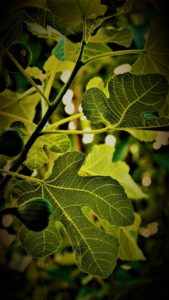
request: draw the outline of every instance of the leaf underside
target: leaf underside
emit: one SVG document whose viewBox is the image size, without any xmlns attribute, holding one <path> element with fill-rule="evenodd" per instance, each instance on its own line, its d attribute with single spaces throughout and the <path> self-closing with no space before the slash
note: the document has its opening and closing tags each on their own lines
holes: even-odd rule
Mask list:
<svg viewBox="0 0 169 300">
<path fill-rule="evenodd" d="M 51 220 L 49 226 L 43 231 L 39 233 L 30 233 L 24 226 L 21 230 L 20 239 L 27 251 L 36 257 L 48 255 L 57 250 L 60 239 L 57 233 L 54 222 L 59 220 L 65 228 L 74 250 L 78 266 L 85 272 L 89 273 L 96 276 L 107 277 L 113 270 L 116 264 L 119 250 L 119 244 L 118 240 L 108 233 L 100 229 L 91 223 L 85 216 L 83 212 L 84 207 L 89 207 L 95 212 L 97 216 L 108 221 L 111 225 L 126 226 L 132 224 L 134 218 L 132 206 L 130 201 L 126 196 L 123 189 L 116 180 L 109 177 L 99 176 L 82 177 L 78 176 L 78 172 L 84 160 L 84 155 L 79 152 L 68 152 L 57 159 L 54 166 L 52 174 L 48 179 L 35 186 L 22 184 L 22 192 L 17 201 L 18 205 L 36 196 L 44 197 L 53 203 L 53 210 Z M 53 238 L 55 242 L 53 245 Z"/>
<path fill-rule="evenodd" d="M 166 78 L 162 75 L 158 74 L 136 75 L 128 73 L 114 76 L 113 76 L 108 85 L 109 93 L 110 96 L 108 100 L 104 93 L 97 88 L 90 88 L 84 95 L 83 101 L 82 103 L 83 111 L 87 118 L 95 124 L 98 123 L 105 123 L 109 128 L 116 129 L 153 129 L 158 128 L 158 130 L 169 125 L 169 118 L 166 116 L 159 116 L 156 114 L 164 104 L 168 93 L 168 84 Z M 148 113 L 153 114 L 153 118 L 147 118 Z"/>
</svg>

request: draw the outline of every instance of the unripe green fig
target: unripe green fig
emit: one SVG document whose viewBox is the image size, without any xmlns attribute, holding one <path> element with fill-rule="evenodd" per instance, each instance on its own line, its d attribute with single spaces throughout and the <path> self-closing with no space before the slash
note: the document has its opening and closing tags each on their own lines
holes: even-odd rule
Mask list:
<svg viewBox="0 0 169 300">
<path fill-rule="evenodd" d="M 32 58 L 32 54 L 30 49 L 25 44 L 18 42 L 14 42 L 8 49 L 8 51 L 14 56 L 16 60 L 22 67 L 24 70 L 30 63 Z M 19 72 L 19 70 L 17 67 L 8 56 L 9 55 L 5 54 L 3 56 L 3 67 L 6 68 L 7 71 L 12 73 Z"/>
<path fill-rule="evenodd" d="M 0 93 L 4 91 L 7 87 L 9 79 L 8 72 L 4 69 L 0 71 Z"/>
<path fill-rule="evenodd" d="M 48 225 L 49 221 L 49 217 L 51 214 L 52 206 L 50 202 L 46 199 L 42 198 L 34 198 L 29 201 L 25 203 L 24 203 L 18 207 L 18 219 L 29 229 L 33 231 L 41 231 L 45 229 Z"/>
<path fill-rule="evenodd" d="M 6 155 L 7 156 L 12 157 L 17 155 L 22 151 L 24 143 L 23 140 L 22 136 L 19 131 L 13 128 L 10 128 L 5 130 L 0 133 L 0 154 Z"/>
<path fill-rule="evenodd" d="M 0 211 L 0 216 L 2 216 L 5 214 L 11 214 L 18 218 L 29 230 L 37 232 L 40 231 L 44 230 L 48 225 L 50 216 L 52 211 L 52 206 L 50 202 L 46 199 L 45 198 L 35 197 L 17 207 L 12 207 L 6 208 Z"/>
</svg>

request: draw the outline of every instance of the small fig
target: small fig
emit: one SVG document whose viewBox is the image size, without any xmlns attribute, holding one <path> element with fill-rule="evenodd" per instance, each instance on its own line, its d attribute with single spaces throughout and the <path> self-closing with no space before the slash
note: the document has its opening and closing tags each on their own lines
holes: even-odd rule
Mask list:
<svg viewBox="0 0 169 300">
<path fill-rule="evenodd" d="M 17 155 L 22 151 L 24 143 L 23 140 L 22 136 L 19 131 L 13 128 L 10 128 L 5 130 L 0 133 L 0 154 L 6 155 L 7 156 L 12 157 Z"/>
<path fill-rule="evenodd" d="M 18 212 L 17 216 L 20 221 L 30 230 L 35 231 L 41 231 L 45 229 L 48 225 L 49 221 L 49 216 L 51 215 L 52 207 L 51 203 L 46 199 L 42 198 L 34 198 L 26 202 L 19 206 L 17 212 Z"/>
<path fill-rule="evenodd" d="M 25 44 L 18 42 L 14 42 L 8 49 L 8 51 L 12 54 L 22 67 L 24 70 L 30 63 L 32 58 L 32 54 L 30 49 Z M 3 66 L 7 71 L 12 73 L 19 72 L 19 70 L 17 67 L 8 56 L 9 55 L 5 54 L 3 56 Z"/>
<path fill-rule="evenodd" d="M 40 231 L 44 230 L 48 225 L 50 216 L 52 211 L 52 206 L 50 202 L 46 199 L 45 198 L 35 197 L 37 198 L 33 198 L 22 204 L 18 207 L 9 207 L 2 210 L 0 210 L 0 218 L 2 218 L 5 214 L 9 214 L 13 215 L 19 219 L 29 230 L 37 232 Z"/>
</svg>

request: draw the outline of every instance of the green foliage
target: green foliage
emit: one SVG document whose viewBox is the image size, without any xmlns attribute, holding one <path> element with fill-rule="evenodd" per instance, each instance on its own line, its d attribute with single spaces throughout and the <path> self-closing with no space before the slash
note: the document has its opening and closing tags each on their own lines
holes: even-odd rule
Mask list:
<svg viewBox="0 0 169 300">
<path fill-rule="evenodd" d="M 119 257 L 121 260 L 128 261 L 133 260 L 131 261 L 138 260 L 144 260 L 145 258 L 141 250 L 137 244 L 138 234 L 141 222 L 141 219 L 139 214 L 135 214 L 135 220 L 133 224 L 124 228 L 122 227 L 113 226 L 108 224 L 104 221 L 101 222 L 102 226 L 108 230 L 112 235 L 119 239 L 120 244 L 120 248 Z"/>
<path fill-rule="evenodd" d="M 147 129 L 164 127 L 169 124 L 169 119 L 166 117 L 155 117 L 148 119 L 144 118 L 144 114 L 149 112 L 153 113 L 158 111 L 165 101 L 168 91 L 168 84 L 165 78 L 159 74 L 137 75 L 133 75 L 128 73 L 128 74 L 113 76 L 108 85 L 109 87 L 110 99 L 106 98 L 102 91 L 96 88 L 86 91 L 83 101 L 83 110 L 88 119 L 94 123 L 104 123 L 110 128 L 114 129 L 116 128 L 121 129 L 130 128 Z"/>
<path fill-rule="evenodd" d="M 2 154 L 11 157 L 18 155 L 22 150 L 24 145 L 23 138 L 19 131 L 13 128 L 10 128 L 6 130 L 1 132 L 0 133 L 0 154 Z"/>
<path fill-rule="evenodd" d="M 36 141 L 29 152 L 25 163 L 29 169 L 38 169 L 44 165 L 44 163 L 48 163 L 49 159 L 49 152 L 58 153 L 63 153 L 69 150 L 70 150 L 70 141 L 67 135 L 61 134 L 57 134 L 59 135 L 48 135 L 40 136 Z"/>
<path fill-rule="evenodd" d="M 122 226 L 130 225 L 133 221 L 133 213 L 131 204 L 118 182 L 108 177 L 103 176 L 81 177 L 76 175 L 84 159 L 83 154 L 76 152 L 70 152 L 58 158 L 53 169 L 52 174 L 47 180 L 42 182 L 35 190 L 26 191 L 19 197 L 18 202 L 30 199 L 35 192 L 37 196 L 46 198 L 51 201 L 53 208 L 53 214 L 52 218 L 56 221 L 60 221 L 65 228 L 74 249 L 78 266 L 84 271 L 97 276 L 106 277 L 111 273 L 116 263 L 118 253 L 119 245 L 115 238 L 106 232 L 101 230 L 88 221 L 84 215 L 82 209 L 87 206 L 94 210 L 98 217 L 105 219 L 111 224 Z M 28 234 L 27 239 L 28 244 L 33 243 L 34 252 L 34 256 L 39 257 L 39 236 L 32 241 L 31 235 L 28 243 Z M 55 249 L 51 249 L 49 243 L 53 237 L 49 234 L 49 237 L 44 239 L 44 249 L 48 248 L 49 254 L 53 250 L 57 250 L 57 244 Z M 45 234 L 49 232 L 47 227 Z M 52 230 L 55 231 L 54 225 Z M 104 254 L 104 260 L 102 257 Z M 111 259 L 111 264 L 109 263 Z"/>
<path fill-rule="evenodd" d="M 109 176 L 118 181 L 123 187 L 128 197 L 132 199 L 138 199 L 147 198 L 147 195 L 142 192 L 140 188 L 134 181 L 129 173 L 129 167 L 126 163 L 122 161 L 112 162 L 114 149 L 110 146 L 104 144 L 102 145 L 95 145 L 92 149 L 92 150 L 88 155 L 86 158 L 85 163 L 80 170 L 79 174 L 83 176 L 92 176 L 96 175 L 103 176 Z"/>
<path fill-rule="evenodd" d="M 93 0 L 92 2 L 89 0 L 84 1 L 82 0 L 79 1 L 75 0 L 71 1 L 67 0 L 56 1 L 52 0 L 47 0 L 47 2 L 48 6 L 53 13 L 54 13 L 57 18 L 57 22 L 63 27 L 67 28 L 71 31 L 77 30 L 78 26 L 83 24 L 84 17 L 87 20 L 94 19 L 100 16 L 104 15 L 105 12 L 107 8 L 105 5 L 100 4 L 100 0 Z"/>
<path fill-rule="evenodd" d="M 89 43 L 89 45 L 88 43 L 84 49 L 83 55 L 82 57 L 82 61 L 84 61 L 88 59 L 89 58 L 96 57 L 96 56 L 107 52 L 107 53 L 111 51 L 110 47 L 105 44 Z"/>
</svg>

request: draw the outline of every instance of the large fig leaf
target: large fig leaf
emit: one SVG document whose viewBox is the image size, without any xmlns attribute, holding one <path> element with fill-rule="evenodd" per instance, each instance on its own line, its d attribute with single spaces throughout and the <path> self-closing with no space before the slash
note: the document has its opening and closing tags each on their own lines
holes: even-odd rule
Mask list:
<svg viewBox="0 0 169 300">
<path fill-rule="evenodd" d="M 126 196 L 123 189 L 118 182 L 109 177 L 103 176 L 98 176 L 82 177 L 77 174 L 84 160 L 84 155 L 79 152 L 68 152 L 57 159 L 54 166 L 52 174 L 47 180 L 41 182 L 35 187 L 26 188 L 20 196 L 18 200 L 18 204 L 37 196 L 43 197 L 51 201 L 53 208 L 53 212 L 51 218 L 51 224 L 53 220 L 61 222 L 67 233 L 73 247 L 79 268 L 86 272 L 96 276 L 106 277 L 112 272 L 116 264 L 119 250 L 119 245 L 118 240 L 108 233 L 102 230 L 97 227 L 85 217 L 83 210 L 86 206 L 90 208 L 102 219 L 104 219 L 112 225 L 125 226 L 132 224 L 134 217 L 132 206 L 130 201 Z M 47 254 L 57 250 L 58 244 L 56 242 L 56 248 L 53 247 L 53 236 L 48 227 L 44 230 L 44 235 L 41 233 L 31 233 L 26 235 L 21 232 L 20 239 L 28 252 L 37 257 L 42 256 L 43 253 Z M 52 233 L 55 228 L 53 225 Z M 52 244 L 50 248 L 50 243 Z"/>
<path fill-rule="evenodd" d="M 102 2 L 99 0 L 71 0 L 73 1 L 67 0 L 61 0 L 57 1 L 53 0 L 47 0 L 47 3 L 49 8 L 57 17 L 58 21 L 62 26 L 63 27 L 68 28 L 75 29 L 80 25 L 83 23 L 84 19 L 95 19 L 99 16 L 103 16 L 106 11 L 107 7 L 99 2 Z"/>
<path fill-rule="evenodd" d="M 128 73 L 123 74 L 112 77 L 108 84 L 109 94 L 109 99 L 107 99 L 104 93 L 97 88 L 91 88 L 85 92 L 82 105 L 84 114 L 86 115 L 88 119 L 94 123 L 104 123 L 111 129 L 119 128 L 120 129 L 153 129 L 158 128 L 158 130 L 169 125 L 169 118 L 166 116 L 159 116 L 158 112 L 165 102 L 168 91 L 168 83 L 166 79 L 163 75 L 157 74 L 135 75 Z"/>
</svg>

